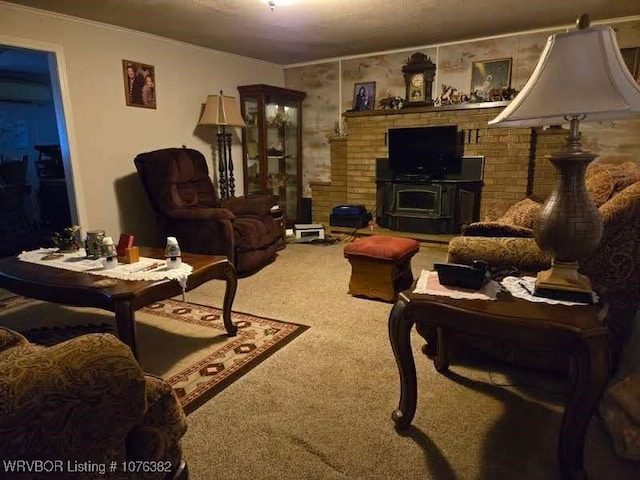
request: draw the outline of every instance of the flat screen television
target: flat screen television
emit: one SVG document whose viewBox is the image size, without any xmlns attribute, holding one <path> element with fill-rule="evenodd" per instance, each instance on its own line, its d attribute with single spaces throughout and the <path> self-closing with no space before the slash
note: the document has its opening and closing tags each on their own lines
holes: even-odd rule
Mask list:
<svg viewBox="0 0 640 480">
<path fill-rule="evenodd" d="M 456 125 L 440 126 L 388 129 L 389 167 L 394 177 L 411 176 L 420 176 L 426 178 L 442 178 L 449 174 L 459 174 L 462 166 L 462 132 L 458 132 Z"/>
</svg>

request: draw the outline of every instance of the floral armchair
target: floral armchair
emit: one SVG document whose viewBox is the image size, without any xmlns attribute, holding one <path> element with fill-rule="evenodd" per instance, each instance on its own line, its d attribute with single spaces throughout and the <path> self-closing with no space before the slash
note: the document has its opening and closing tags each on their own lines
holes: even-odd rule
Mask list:
<svg viewBox="0 0 640 480">
<path fill-rule="evenodd" d="M 595 254 L 579 261 L 580 271 L 589 277 L 595 290 L 606 296 L 609 306 L 607 321 L 610 329 L 614 366 L 631 335 L 633 319 L 640 306 L 640 217 L 640 171 L 633 162 L 617 164 L 599 162 L 588 166 L 586 177 L 587 188 L 602 217 L 603 225 L 603 235 L 601 243 Z M 485 260 L 494 270 L 507 267 L 515 267 L 522 273 L 533 273 L 550 268 L 551 259 L 539 249 L 533 237 L 533 226 L 542 204 L 531 197 L 519 202 L 494 221 L 477 222 L 463 227 L 462 236 L 451 239 L 448 248 L 448 262 L 470 264 L 475 260 Z"/>
<path fill-rule="evenodd" d="M 74 478 L 78 480 L 109 479 L 186 479 L 188 475 L 179 442 L 186 430 L 186 418 L 169 384 L 158 378 L 144 374 L 128 347 L 110 334 L 87 334 L 48 348 L 29 343 L 22 335 L 0 326 L 0 460 L 0 479 Z M 61 462 L 61 470 L 56 473 L 8 473 L 6 464 L 13 460 Z M 160 467 L 154 473 L 123 474 L 122 461 L 155 461 Z M 106 472 L 92 471 L 70 474 L 69 466 L 77 463 L 106 466 Z M 117 461 L 117 471 L 110 474 L 108 466 Z"/>
</svg>

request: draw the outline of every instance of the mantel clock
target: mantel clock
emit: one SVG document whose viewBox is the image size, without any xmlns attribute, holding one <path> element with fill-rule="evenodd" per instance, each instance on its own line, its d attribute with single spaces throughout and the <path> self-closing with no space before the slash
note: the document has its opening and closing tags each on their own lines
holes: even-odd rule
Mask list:
<svg viewBox="0 0 640 480">
<path fill-rule="evenodd" d="M 402 69 L 406 87 L 406 100 L 404 106 L 408 107 L 419 106 L 432 106 L 434 102 L 432 98 L 432 87 L 435 75 L 436 66 L 427 55 L 418 52 L 412 55 Z"/>
</svg>

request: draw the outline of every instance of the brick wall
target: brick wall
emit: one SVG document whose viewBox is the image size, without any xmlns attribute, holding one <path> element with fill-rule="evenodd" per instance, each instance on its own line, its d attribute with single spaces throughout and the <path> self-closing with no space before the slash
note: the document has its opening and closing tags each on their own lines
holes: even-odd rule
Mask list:
<svg viewBox="0 0 640 480">
<path fill-rule="evenodd" d="M 321 223 L 329 225 L 329 213 L 334 206 L 347 203 L 347 138 L 335 138 L 330 141 L 331 169 L 330 167 L 331 182 L 310 182 L 310 187 L 312 190 L 312 215 L 314 223 Z"/>
<path fill-rule="evenodd" d="M 556 171 L 552 164 L 545 156 L 560 151 L 562 147 L 566 144 L 566 139 L 569 133 L 567 130 L 559 127 L 552 127 L 546 130 L 536 130 L 535 134 L 536 138 L 535 173 L 533 177 L 533 188 L 532 193 L 537 196 L 543 198 L 549 194 L 555 184 L 557 177 Z"/>
<path fill-rule="evenodd" d="M 499 106 L 441 109 L 415 109 L 366 112 L 345 114 L 348 123 L 349 135 L 345 138 L 331 140 L 331 183 L 311 183 L 314 222 L 328 223 L 330 209 L 339 203 L 364 204 L 370 211 L 376 207 L 376 159 L 387 157 L 386 135 L 388 128 L 414 127 L 456 124 L 465 134 L 464 155 L 469 156 L 485 156 L 485 163 L 480 218 L 499 215 L 517 201 L 532 193 L 541 196 L 548 194 L 555 182 L 555 169 L 544 156 L 559 150 L 567 135 L 566 130 L 552 128 L 544 131 L 527 128 L 503 128 L 489 127 L 488 122 L 497 116 L 504 107 L 503 103 Z"/>
</svg>

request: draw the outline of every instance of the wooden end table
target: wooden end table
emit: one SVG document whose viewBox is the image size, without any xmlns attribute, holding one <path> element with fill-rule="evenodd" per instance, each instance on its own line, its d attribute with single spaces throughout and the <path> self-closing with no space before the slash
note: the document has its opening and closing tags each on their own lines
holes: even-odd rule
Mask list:
<svg viewBox="0 0 640 480">
<path fill-rule="evenodd" d="M 388 324 L 390 341 L 399 371 L 400 381 L 400 399 L 398 408 L 392 414 L 392 418 L 398 428 L 407 427 L 415 416 L 417 397 L 416 370 L 410 342 L 410 332 L 415 323 L 418 333 L 424 337 L 425 329 L 435 328 L 437 333 L 434 362 L 437 371 L 443 373 L 449 368 L 449 351 L 447 339 L 449 332 L 454 331 L 521 344 L 538 345 L 567 353 L 570 358 L 570 376 L 571 387 L 560 427 L 558 446 L 559 467 L 563 479 L 577 480 L 586 478 L 583 466 L 584 444 L 587 427 L 608 382 L 610 373 L 610 350 L 608 338 L 609 332 L 604 324 L 606 305 L 579 306 L 569 306 L 530 302 L 501 292 L 496 301 L 452 299 L 448 297 L 415 294 L 408 290 L 401 293 L 390 314 Z"/>
<path fill-rule="evenodd" d="M 0 258 L 0 287 L 22 296 L 50 302 L 75 306 L 100 308 L 115 313 L 117 337 L 130 347 L 134 355 L 138 359 L 135 317 L 135 311 L 145 306 L 183 293 L 182 288 L 177 281 L 168 279 L 153 281 L 133 281 L 116 279 L 82 272 L 78 272 L 21 261 L 16 257 Z M 227 281 L 223 303 L 223 320 L 226 331 L 231 337 L 237 334 L 237 326 L 231 322 L 231 310 L 237 287 L 237 278 L 236 269 L 225 256 L 200 255 L 182 252 L 182 261 L 192 266 L 193 270 L 187 280 L 186 292 L 210 280 L 218 279 Z M 164 259 L 164 249 L 140 247 L 140 255 L 144 257 Z"/>
</svg>

